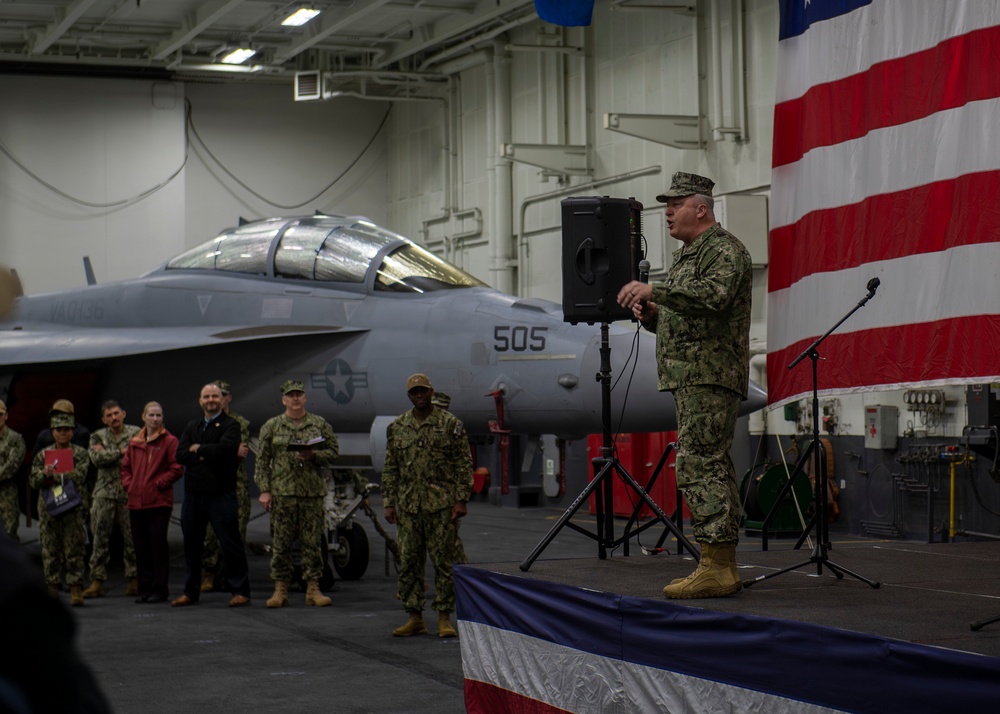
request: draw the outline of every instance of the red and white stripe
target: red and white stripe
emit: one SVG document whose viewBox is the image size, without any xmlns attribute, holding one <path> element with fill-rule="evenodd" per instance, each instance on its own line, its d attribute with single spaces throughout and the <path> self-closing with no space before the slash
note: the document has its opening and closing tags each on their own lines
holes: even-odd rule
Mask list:
<svg viewBox="0 0 1000 714">
<path fill-rule="evenodd" d="M 462 647 L 467 712 L 516 712 L 520 714 L 606 714 L 610 712 L 691 712 L 699 711 L 766 712 L 773 714 L 831 714 L 838 710 L 777 695 L 600 655 L 485 624 L 458 621 Z"/>
<path fill-rule="evenodd" d="M 780 42 L 773 156 L 768 309 L 768 392 L 772 405 L 801 397 L 811 390 L 811 373 L 804 365 L 788 371 L 787 365 L 864 297 L 868 279 L 879 276 L 882 284 L 876 297 L 823 343 L 820 389 L 828 393 L 915 385 L 1000 380 L 1000 152 L 994 147 L 1000 135 L 1000 3 L 971 0 L 875 0 L 871 5 L 810 27 L 804 34 Z"/>
</svg>

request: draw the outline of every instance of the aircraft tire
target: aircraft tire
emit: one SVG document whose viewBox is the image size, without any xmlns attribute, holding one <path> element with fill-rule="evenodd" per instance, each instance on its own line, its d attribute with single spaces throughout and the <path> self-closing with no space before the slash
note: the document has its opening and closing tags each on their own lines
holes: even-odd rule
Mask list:
<svg viewBox="0 0 1000 714">
<path fill-rule="evenodd" d="M 350 528 L 338 528 L 335 535 L 341 552 L 334 552 L 332 560 L 336 571 L 344 580 L 356 580 L 361 578 L 367 570 L 370 551 L 368 536 L 365 530 L 358 523 L 353 523 Z"/>
</svg>

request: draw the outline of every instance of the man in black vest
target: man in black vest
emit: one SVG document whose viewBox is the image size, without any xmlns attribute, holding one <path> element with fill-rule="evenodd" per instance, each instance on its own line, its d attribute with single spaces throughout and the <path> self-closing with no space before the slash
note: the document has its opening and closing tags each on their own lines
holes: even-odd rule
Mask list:
<svg viewBox="0 0 1000 714">
<path fill-rule="evenodd" d="M 202 557 L 207 525 L 211 524 L 219 539 L 222 551 L 225 577 L 232 591 L 229 607 L 245 606 L 250 603 L 248 564 L 244 544 L 239 531 L 236 492 L 236 482 L 239 463 L 238 453 L 241 437 L 240 424 L 223 412 L 221 390 L 217 384 L 211 382 L 202 388 L 199 401 L 204 416 L 189 423 L 178 441 L 177 461 L 185 466 L 185 492 L 181 517 L 186 568 L 186 575 L 183 594 L 171 603 L 174 608 L 196 604 L 201 594 Z"/>
</svg>

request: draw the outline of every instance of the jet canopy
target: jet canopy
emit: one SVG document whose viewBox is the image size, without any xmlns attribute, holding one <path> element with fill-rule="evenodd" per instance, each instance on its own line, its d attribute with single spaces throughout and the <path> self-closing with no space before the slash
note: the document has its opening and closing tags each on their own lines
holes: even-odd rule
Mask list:
<svg viewBox="0 0 1000 714">
<path fill-rule="evenodd" d="M 224 231 L 219 236 L 172 259 L 165 266 L 167 270 L 212 270 L 285 279 L 364 284 L 376 259 L 381 256 L 374 279 L 375 290 L 402 292 L 423 292 L 453 288 L 484 287 L 484 283 L 405 238 L 362 218 L 333 216 L 311 216 L 302 218 L 275 218 L 250 223 Z"/>
</svg>

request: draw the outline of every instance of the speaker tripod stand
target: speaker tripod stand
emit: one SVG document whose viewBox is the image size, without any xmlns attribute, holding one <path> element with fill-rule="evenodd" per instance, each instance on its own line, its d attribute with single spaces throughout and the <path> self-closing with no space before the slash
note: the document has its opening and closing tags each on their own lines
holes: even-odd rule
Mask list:
<svg viewBox="0 0 1000 714">
<path fill-rule="evenodd" d="M 812 554 L 807 560 L 771 573 L 744 581 L 743 587 L 748 588 L 757 583 L 812 564 L 816 564 L 817 574 L 821 576 L 824 566 L 841 581 L 846 574 L 876 589 L 880 586 L 879 582 L 867 578 L 830 561 L 828 554 L 830 548 L 828 522 L 829 509 L 826 470 L 821 456 L 824 450 L 820 440 L 819 425 L 818 374 L 817 364 L 820 358 L 817 348 L 830 334 L 873 297 L 879 284 L 879 278 L 873 278 L 867 285 L 868 295 L 824 334 L 816 340 L 789 365 L 787 369 L 792 369 L 807 356 L 812 362 L 812 407 L 813 435 L 812 442 L 803 454 L 793 471 L 793 475 L 800 473 L 810 455 L 814 458 L 813 467 L 815 491 L 814 495 L 815 511 L 796 547 L 801 545 L 811 529 L 815 527 L 815 543 Z M 780 505 L 791 488 L 793 481 L 789 478 L 777 498 L 773 510 Z"/>
<path fill-rule="evenodd" d="M 598 546 L 598 557 L 605 560 L 608 549 L 613 549 L 624 543 L 627 556 L 628 540 L 656 522 L 651 521 L 631 531 L 631 519 L 620 539 L 614 539 L 613 479 L 617 476 L 649 507 L 656 516 L 677 539 L 679 552 L 685 548 L 698 560 L 699 553 L 678 527 L 663 511 L 615 457 L 610 425 L 611 421 L 611 376 L 609 326 L 608 322 L 601 322 L 600 370 L 596 377 L 601 384 L 603 437 L 602 456 L 592 460 L 596 476 L 577 497 L 552 528 L 520 565 L 520 569 L 526 572 L 565 525 L 596 541 Z M 594 494 L 597 525 L 596 533 L 589 531 L 570 520 L 591 494 Z"/>
</svg>

